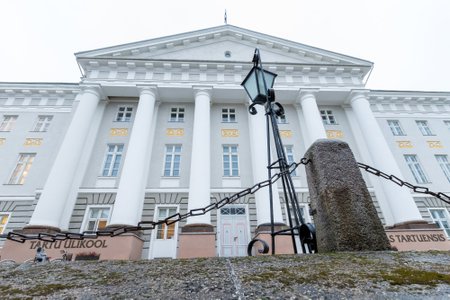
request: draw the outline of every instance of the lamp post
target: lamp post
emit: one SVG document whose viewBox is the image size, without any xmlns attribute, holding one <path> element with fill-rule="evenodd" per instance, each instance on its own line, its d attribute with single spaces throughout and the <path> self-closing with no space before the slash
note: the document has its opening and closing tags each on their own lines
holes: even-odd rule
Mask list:
<svg viewBox="0 0 450 300">
<path fill-rule="evenodd" d="M 253 67 L 249 73 L 241 84 L 244 88 L 252 102 L 249 108 L 249 113 L 254 116 L 257 112 L 255 105 L 263 105 L 265 109 L 266 121 L 268 169 L 268 178 L 272 177 L 272 169 L 278 169 L 282 174 L 281 176 L 284 196 L 288 216 L 289 228 L 281 230 L 275 231 L 273 205 L 273 190 L 272 183 L 269 187 L 271 234 L 272 255 L 275 254 L 275 237 L 278 235 L 291 235 L 294 252 L 298 254 L 295 236 L 299 236 L 303 253 L 306 253 L 306 246 L 309 252 L 316 252 L 315 241 L 315 232 L 313 224 L 306 224 L 301 213 L 300 208 L 287 161 L 285 152 L 278 128 L 276 116 L 284 116 L 284 109 L 282 105 L 275 101 L 275 94 L 273 88 L 274 82 L 277 74 L 264 70 L 261 60 L 259 49 L 255 49 L 253 60 Z M 272 132 L 277 158 L 275 162 L 271 163 L 270 128 Z M 255 244 L 253 239 L 249 245 Z"/>
</svg>

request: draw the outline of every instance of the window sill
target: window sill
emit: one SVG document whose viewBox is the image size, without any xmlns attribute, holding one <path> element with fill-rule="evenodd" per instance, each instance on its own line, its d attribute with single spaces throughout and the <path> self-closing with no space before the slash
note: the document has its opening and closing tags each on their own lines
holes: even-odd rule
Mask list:
<svg viewBox="0 0 450 300">
<path fill-rule="evenodd" d="M 173 120 L 169 120 L 168 123 L 184 123 L 184 120 L 180 121 Z"/>
<path fill-rule="evenodd" d="M 221 123 L 229 124 L 230 123 L 235 124 L 239 122 L 235 121 L 223 121 L 223 119 Z"/>
<path fill-rule="evenodd" d="M 18 184 L 5 183 L 2 185 L 13 186 L 22 186 L 25 184 L 16 183 Z"/>
</svg>

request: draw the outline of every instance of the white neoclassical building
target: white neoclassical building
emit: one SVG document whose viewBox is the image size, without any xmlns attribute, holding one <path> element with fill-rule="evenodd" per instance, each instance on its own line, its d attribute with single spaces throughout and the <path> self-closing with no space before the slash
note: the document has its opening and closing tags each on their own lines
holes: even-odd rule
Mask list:
<svg viewBox="0 0 450 300">
<path fill-rule="evenodd" d="M 371 62 L 229 25 L 216 27 L 117 46 L 76 53 L 76 59 L 84 74 L 80 83 L 0 83 L 0 233 L 69 231 L 77 233 L 122 225 L 135 226 L 138 222 L 164 219 L 173 214 L 207 206 L 267 178 L 265 122 L 263 114 L 253 116 L 248 113 L 249 100 L 240 84 L 252 67 L 251 59 L 255 48 L 259 48 L 266 69 L 278 74 L 275 84 L 276 98 L 286 109 L 285 116 L 278 119 L 280 131 L 289 161 L 298 161 L 313 142 L 320 138 L 339 139 L 349 144 L 357 160 L 436 192 L 450 193 L 450 92 L 390 91 L 365 89 L 366 80 L 373 66 Z M 96 251 L 104 258 L 152 259 L 162 257 L 225 256 L 246 255 L 247 244 L 270 220 L 267 188 L 218 210 L 137 235 L 130 234 L 91 242 L 74 240 L 54 242 L 28 241 L 24 244 L 0 239 L 0 257 L 22 260 L 32 256 L 39 245 L 55 257 L 61 248 L 74 253 Z M 410 244 L 414 248 L 433 239 L 433 233 L 446 240 L 450 235 L 449 205 L 431 196 L 416 193 L 364 172 L 364 177 L 376 208 L 392 243 Z M 308 188 L 304 170 L 301 166 L 292 176 L 306 221 L 312 222 L 308 208 Z M 407 224 L 435 223 L 445 230 L 427 231 L 415 237 L 394 231 L 400 228 L 415 232 L 421 228 Z M 287 223 L 282 193 L 275 193 L 274 217 L 277 223 Z"/>
</svg>

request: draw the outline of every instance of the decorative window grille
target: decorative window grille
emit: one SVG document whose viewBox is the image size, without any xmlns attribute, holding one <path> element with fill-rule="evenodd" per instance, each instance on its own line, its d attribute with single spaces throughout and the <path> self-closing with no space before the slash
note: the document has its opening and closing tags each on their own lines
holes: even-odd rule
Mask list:
<svg viewBox="0 0 450 300">
<path fill-rule="evenodd" d="M 233 108 L 222 108 L 222 122 L 223 122 L 229 123 L 236 122 L 236 110 Z"/>
<path fill-rule="evenodd" d="M 333 110 L 320 110 L 320 115 L 321 113 L 322 120 L 325 125 L 336 125 L 337 123 L 332 111 Z"/>
<path fill-rule="evenodd" d="M 180 169 L 181 149 L 181 145 L 166 145 L 165 161 L 164 168 L 164 176 L 169 177 L 176 177 L 180 176 Z"/>
<path fill-rule="evenodd" d="M 124 145 L 122 144 L 108 144 L 107 148 L 107 152 L 105 158 L 105 160 L 103 165 L 102 176 L 109 177 L 117 177 L 119 171 L 120 165 L 122 158 Z"/>
<path fill-rule="evenodd" d="M 429 181 L 417 157 L 417 155 L 404 155 L 405 160 L 417 183 L 429 183 Z"/>
<path fill-rule="evenodd" d="M 44 115 L 42 116 L 38 116 L 38 118 L 35 124 L 33 131 L 42 132 L 46 132 L 53 118 L 53 116 L 48 115 Z"/>
<path fill-rule="evenodd" d="M 35 153 L 20 153 L 19 156 L 17 163 L 10 177 L 8 184 L 24 184 L 25 180 L 28 175 L 36 155 Z"/>
<path fill-rule="evenodd" d="M 116 117 L 115 121 L 118 122 L 130 122 L 132 117 L 133 109 L 133 107 L 131 106 L 119 106 Z"/>
<path fill-rule="evenodd" d="M 435 155 L 435 157 L 440 166 L 448 181 L 450 182 L 450 163 L 448 159 L 448 155 Z"/>
<path fill-rule="evenodd" d="M 239 207 L 232 206 L 228 207 L 222 207 L 220 211 L 221 215 L 245 215 L 246 213 L 245 207 Z"/>
<path fill-rule="evenodd" d="M 442 228 L 445 232 L 447 237 L 450 237 L 450 227 L 449 222 L 448 213 L 446 209 L 429 209 L 432 218 L 434 223 L 440 228 Z"/>
<path fill-rule="evenodd" d="M 173 107 L 171 108 L 170 117 L 170 122 L 184 122 L 185 108 L 177 107 Z"/>
<path fill-rule="evenodd" d="M 417 120 L 416 123 L 418 127 L 422 134 L 422 135 L 426 136 L 430 136 L 434 135 L 429 126 L 427 121 L 421 120 Z"/>
<path fill-rule="evenodd" d="M 86 231 L 95 231 L 100 230 L 106 228 L 107 225 L 109 221 L 111 208 L 109 207 L 90 207 L 88 211 L 88 215 L 87 215 L 85 223 L 85 227 L 84 227 Z"/>
<path fill-rule="evenodd" d="M 5 115 L 1 124 L 0 125 L 0 131 L 11 131 L 13 128 L 15 124 L 18 117 L 19 116 L 13 115 Z"/>
<path fill-rule="evenodd" d="M 238 146 L 236 145 L 223 145 L 223 176 L 228 177 L 240 176 L 239 175 L 238 151 Z"/>
<path fill-rule="evenodd" d="M 391 131 L 394 136 L 404 136 L 406 135 L 403 130 L 401 126 L 399 121 L 397 120 L 389 120 L 387 121 Z"/>
<path fill-rule="evenodd" d="M 288 166 L 295 162 L 294 152 L 293 150 L 293 146 L 291 145 L 285 145 L 285 152 Z M 297 176 L 296 170 L 295 170 L 290 174 L 293 176 Z"/>
<path fill-rule="evenodd" d="M 174 237 L 175 233 L 175 223 L 173 223 L 169 225 L 163 224 L 161 224 L 157 226 L 157 230 L 156 239 L 162 240 L 166 240 L 171 239 Z M 160 221 L 165 219 L 177 213 L 177 208 L 173 207 L 160 207 L 158 208 L 157 217 L 158 215 L 157 221 Z"/>
</svg>

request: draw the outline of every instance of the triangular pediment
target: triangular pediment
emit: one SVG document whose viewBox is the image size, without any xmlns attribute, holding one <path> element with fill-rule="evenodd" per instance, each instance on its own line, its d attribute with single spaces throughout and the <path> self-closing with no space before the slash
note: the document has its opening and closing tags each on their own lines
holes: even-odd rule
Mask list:
<svg viewBox="0 0 450 300">
<path fill-rule="evenodd" d="M 187 61 L 250 62 L 255 48 L 260 49 L 262 59 L 265 63 L 296 64 L 341 65 L 372 66 L 371 62 L 313 47 L 229 25 L 222 26 L 175 35 L 116 46 L 89 51 L 76 53 L 77 58 L 105 59 L 110 58 L 121 59 Z"/>
</svg>

